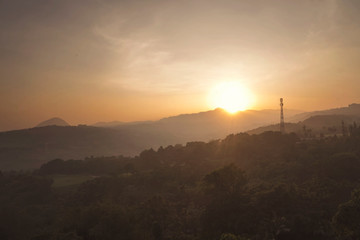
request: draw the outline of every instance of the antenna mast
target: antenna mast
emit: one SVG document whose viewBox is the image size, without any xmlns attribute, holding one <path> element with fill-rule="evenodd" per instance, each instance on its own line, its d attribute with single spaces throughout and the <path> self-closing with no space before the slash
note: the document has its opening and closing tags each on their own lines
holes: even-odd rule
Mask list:
<svg viewBox="0 0 360 240">
<path fill-rule="evenodd" d="M 283 98 L 280 98 L 280 105 L 281 109 L 280 116 L 280 131 L 281 133 L 285 133 L 285 129 L 284 116 L 283 107 L 284 103 L 283 102 Z"/>
</svg>

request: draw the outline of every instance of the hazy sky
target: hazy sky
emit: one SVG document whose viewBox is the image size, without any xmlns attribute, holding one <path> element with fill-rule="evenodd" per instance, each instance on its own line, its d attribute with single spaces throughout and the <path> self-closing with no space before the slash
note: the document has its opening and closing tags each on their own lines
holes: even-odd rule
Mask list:
<svg viewBox="0 0 360 240">
<path fill-rule="evenodd" d="M 287 108 L 309 110 L 343 106 L 355 102 L 360 102 L 360 1 L 334 0 L 281 0 L 143 0 L 0 0 L 0 130 L 28 127 L 48 118 L 58 116 L 73 124 L 117 120 L 126 121 L 156 119 L 170 115 L 210 110 L 206 97 L 213 86 L 222 81 L 238 81 L 252 91 L 256 98 L 255 109 L 278 108 L 278 97 L 284 97 Z"/>
</svg>

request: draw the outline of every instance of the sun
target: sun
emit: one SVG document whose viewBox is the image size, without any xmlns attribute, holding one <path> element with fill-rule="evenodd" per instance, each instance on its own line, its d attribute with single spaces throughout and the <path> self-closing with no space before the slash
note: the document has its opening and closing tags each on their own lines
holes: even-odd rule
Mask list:
<svg viewBox="0 0 360 240">
<path fill-rule="evenodd" d="M 233 81 L 229 82 L 223 82 L 218 84 L 214 86 L 210 92 L 209 97 L 209 101 L 212 108 L 221 108 L 232 114 L 241 111 L 247 110 L 253 103 L 254 97 L 250 90 L 243 86 L 239 82 Z"/>
</svg>

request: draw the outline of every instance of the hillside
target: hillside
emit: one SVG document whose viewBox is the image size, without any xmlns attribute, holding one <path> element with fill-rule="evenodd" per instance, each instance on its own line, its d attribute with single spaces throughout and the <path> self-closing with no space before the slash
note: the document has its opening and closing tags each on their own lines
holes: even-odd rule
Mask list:
<svg viewBox="0 0 360 240">
<path fill-rule="evenodd" d="M 307 112 L 298 114 L 291 116 L 286 116 L 285 121 L 285 127 L 287 132 L 293 132 L 299 135 L 304 137 L 304 135 L 315 137 L 324 136 L 331 136 L 341 134 L 343 135 L 342 122 L 344 122 L 345 131 L 348 132 L 351 127 L 355 124 L 360 122 L 360 104 L 354 104 L 349 105 L 348 107 L 344 107 L 325 110 L 319 111 Z M 268 131 L 279 131 L 280 127 L 279 124 L 270 124 L 272 125 L 263 126 L 249 130 L 247 133 L 252 134 L 257 134 Z"/>
<path fill-rule="evenodd" d="M 46 161 L 59 157 L 65 159 L 77 159 L 89 156 L 107 156 L 118 155 L 133 156 L 138 154 L 144 149 L 179 144 L 184 144 L 191 141 L 206 141 L 223 138 L 229 134 L 247 131 L 251 134 L 261 133 L 265 131 L 278 131 L 278 124 L 279 114 L 278 110 L 263 110 L 259 111 L 249 110 L 232 115 L 220 109 L 210 111 L 176 116 L 162 119 L 158 121 L 123 123 L 119 125 L 114 121 L 115 126 L 102 123 L 100 125 L 109 127 L 72 126 L 61 127 L 57 126 L 48 126 L 0 133 L 0 169 L 29 169 L 38 167 Z M 287 132 L 295 132 L 300 136 L 304 136 L 304 124 L 308 133 L 312 136 L 342 134 L 341 122 L 344 121 L 346 126 L 360 121 L 360 115 L 318 115 L 297 123 L 286 123 Z M 357 109 L 357 105 L 340 110 L 354 113 L 353 108 Z M 289 117 L 298 111 L 287 110 L 285 115 Z"/>
<path fill-rule="evenodd" d="M 157 121 L 149 122 L 144 122 L 123 124 L 111 127 L 117 129 L 127 129 L 139 133 L 139 134 L 148 132 L 155 133 L 164 131 L 176 137 L 179 143 L 184 143 L 190 141 L 205 141 L 222 138 L 232 133 L 243 132 L 258 127 L 277 122 L 279 118 L 279 110 L 249 110 L 232 114 L 227 113 L 224 109 L 219 108 L 214 110 L 190 114 L 184 114 L 161 119 Z M 287 110 L 287 113 L 290 117 L 300 112 L 299 111 L 293 110 Z"/>
<path fill-rule="evenodd" d="M 301 136 L 305 135 L 315 137 L 325 136 L 343 135 L 342 122 L 344 122 L 345 131 L 348 133 L 355 123 L 355 125 L 360 123 L 360 115 L 356 116 L 357 115 L 315 115 L 297 123 L 285 123 L 286 132 L 293 132 Z M 248 131 L 246 133 L 253 134 L 257 134 L 268 131 L 279 131 L 279 124 L 272 124 L 274 125 L 265 126 Z"/>
<path fill-rule="evenodd" d="M 350 137 L 332 137 L 302 141 L 294 134 L 281 134 L 277 132 L 266 132 L 258 135 L 240 134 L 232 134 L 221 140 L 206 142 L 191 142 L 183 146 L 169 146 L 155 151 L 151 149 L 143 151 L 139 156 L 133 158 L 119 157 L 109 157 L 87 158 L 83 160 L 66 160 L 58 159 L 48 162 L 32 173 L 4 172 L 0 174 L 0 218 L 2 239 L 68 239 L 187 240 L 255 240 L 259 239 L 310 240 L 320 240 L 359 239 L 360 233 L 357 223 L 360 215 L 360 128 L 353 128 Z M 22 231 L 14 231 L 20 227 Z"/>
<path fill-rule="evenodd" d="M 38 167 L 45 161 L 56 158 L 73 159 L 82 158 L 88 156 L 107 156 L 118 155 L 133 156 L 138 154 L 144 149 L 152 147 L 156 149 L 161 146 L 183 144 L 189 141 L 206 141 L 214 139 L 222 138 L 229 134 L 246 130 L 276 121 L 278 113 L 276 110 L 249 111 L 241 112 L 232 116 L 220 108 L 212 111 L 190 114 L 186 114 L 162 119 L 158 121 L 152 121 L 121 123 L 117 122 L 105 123 L 104 122 L 96 124 L 103 127 L 85 126 L 64 126 L 62 127 L 54 125 L 66 124 L 57 119 L 51 119 L 40 124 L 49 126 L 0 133 L 0 169 L 29 169 Z"/>
<path fill-rule="evenodd" d="M 140 121 L 126 122 L 116 121 L 113 121 L 109 122 L 98 122 L 94 124 L 90 125 L 96 127 L 102 127 L 111 128 L 126 125 L 132 125 L 145 124 L 154 122 L 152 121 Z"/>
<path fill-rule="evenodd" d="M 45 127 L 40 127 L 29 129 L 4 132 L 0 132 L 0 169 L 30 169 L 38 167 L 43 163 L 53 158 L 76 159 L 94 155 L 94 156 L 131 155 L 138 154 L 142 149 L 153 147 L 158 147 L 169 143 L 176 142 L 175 138 L 164 132 L 150 133 L 152 132 L 143 133 L 140 135 L 130 130 L 120 130 L 82 126 L 69 126 L 65 127 L 55 126 L 49 126 Z"/>
<path fill-rule="evenodd" d="M 35 126 L 37 127 L 54 126 L 70 126 L 66 121 L 60 118 L 54 117 L 56 118 L 52 118 L 42 122 Z"/>
<path fill-rule="evenodd" d="M 293 116 L 288 117 L 285 121 L 292 122 L 297 122 L 302 121 L 312 116 L 323 115 L 336 115 L 355 116 L 360 116 L 360 104 L 354 103 L 353 104 L 349 104 L 347 107 L 343 107 L 330 109 L 318 111 L 306 112 L 297 114 Z"/>
</svg>

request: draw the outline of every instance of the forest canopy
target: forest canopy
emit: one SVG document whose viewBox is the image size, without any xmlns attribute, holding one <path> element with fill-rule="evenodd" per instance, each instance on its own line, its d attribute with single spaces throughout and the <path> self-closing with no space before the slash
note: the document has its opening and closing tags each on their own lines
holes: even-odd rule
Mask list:
<svg viewBox="0 0 360 240">
<path fill-rule="evenodd" d="M 108 157 L 92 157 L 81 160 L 53 159 L 31 173 L 17 172 L 2 172 L 0 176 L 0 239 L 9 239 L 130 239 L 227 240 L 260 239 L 359 239 L 360 233 L 358 225 L 360 210 L 359 192 L 360 188 L 360 128 L 353 128 L 349 136 L 302 140 L 296 134 L 281 134 L 277 132 L 267 132 L 257 135 L 249 135 L 244 133 L 228 135 L 225 139 L 206 142 L 190 142 L 185 145 L 177 145 L 145 150 L 138 156 L 133 158 L 120 156 Z"/>
</svg>

